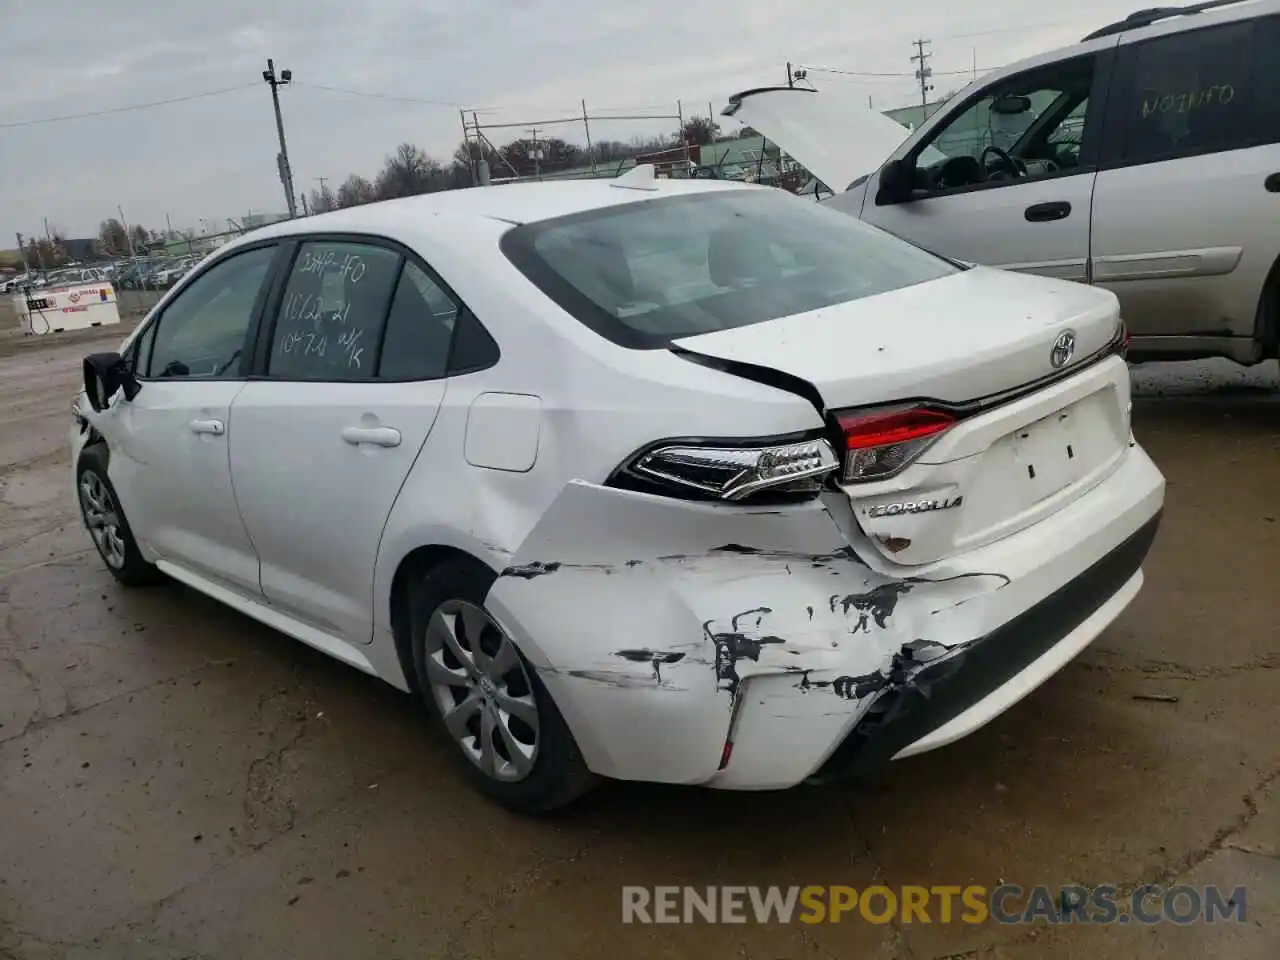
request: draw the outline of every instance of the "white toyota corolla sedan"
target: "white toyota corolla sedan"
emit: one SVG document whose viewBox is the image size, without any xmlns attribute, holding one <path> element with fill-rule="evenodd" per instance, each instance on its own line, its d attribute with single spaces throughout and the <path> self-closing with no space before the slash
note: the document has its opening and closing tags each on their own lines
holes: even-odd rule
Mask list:
<svg viewBox="0 0 1280 960">
<path fill-rule="evenodd" d="M 391 201 L 270 226 L 221 249 L 181 280 L 115 353 L 88 356 L 71 432 L 76 490 L 87 527 L 111 574 L 127 585 L 167 576 L 425 700 L 464 769 L 483 791 L 514 808 L 538 812 L 568 803 L 601 777 L 766 790 L 836 778 L 956 741 L 1015 704 L 1087 646 L 1135 597 L 1163 505 L 1164 479 L 1130 434 L 1130 388 L 1116 298 L 1098 289 L 950 262 L 841 214 L 770 188 L 701 181 L 658 181 L 644 168 L 617 180 L 498 186 Z"/>
</svg>

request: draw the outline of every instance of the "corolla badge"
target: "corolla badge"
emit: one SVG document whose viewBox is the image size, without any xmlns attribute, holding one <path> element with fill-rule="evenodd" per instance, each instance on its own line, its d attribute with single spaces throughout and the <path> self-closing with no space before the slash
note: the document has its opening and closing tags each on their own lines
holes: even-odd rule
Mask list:
<svg viewBox="0 0 1280 960">
<path fill-rule="evenodd" d="M 1051 350 L 1050 357 L 1051 366 L 1056 369 L 1066 366 L 1073 358 L 1076 346 L 1076 335 L 1074 331 L 1066 330 L 1056 340 Z"/>
</svg>

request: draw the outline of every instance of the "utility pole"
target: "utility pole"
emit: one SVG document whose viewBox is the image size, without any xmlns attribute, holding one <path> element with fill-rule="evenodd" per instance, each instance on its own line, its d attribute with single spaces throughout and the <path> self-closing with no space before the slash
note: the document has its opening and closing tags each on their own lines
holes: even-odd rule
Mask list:
<svg viewBox="0 0 1280 960">
<path fill-rule="evenodd" d="M 305 194 L 300 194 L 299 197 L 300 198 L 304 217 L 310 217 L 310 212 Z"/>
<path fill-rule="evenodd" d="M 125 232 L 130 255 L 132 257 L 136 256 L 136 252 L 134 248 L 133 240 L 127 220 L 123 212 L 122 206 L 118 205 L 117 210 L 120 216 L 120 221 Z"/>
<path fill-rule="evenodd" d="M 585 99 L 581 100 L 583 115 L 584 129 L 592 176 L 594 177 L 597 172 L 595 155 L 590 134 L 589 121 Z"/>
<path fill-rule="evenodd" d="M 928 93 L 934 89 L 933 85 L 929 82 L 933 74 L 932 68 L 927 65 L 932 53 L 926 51 L 926 47 L 931 46 L 931 41 L 921 38 L 914 42 L 918 53 L 910 58 L 911 62 L 920 64 L 915 72 L 915 77 L 919 80 L 921 92 L 922 114 L 922 122 L 927 119 Z"/>
<path fill-rule="evenodd" d="M 292 172 L 288 156 L 279 100 L 278 88 L 291 82 L 292 72 L 288 69 L 283 69 L 277 78 L 272 58 L 267 60 L 267 68 L 262 74 L 264 81 L 270 86 L 272 97 L 280 149 L 277 159 L 279 173 L 286 197 L 288 214 L 291 219 L 296 217 L 297 213 Z"/>
<path fill-rule="evenodd" d="M 786 66 L 787 84 L 789 88 L 794 88 L 794 80 L 791 62 L 787 62 Z"/>
<path fill-rule="evenodd" d="M 464 135 L 463 145 L 466 152 L 469 170 L 471 176 L 472 186 L 476 186 L 478 181 L 475 158 L 472 153 L 470 147 L 471 142 L 469 129 L 464 110 L 460 108 L 459 112 L 462 128 Z"/>
<path fill-rule="evenodd" d="M 538 131 L 537 127 L 527 128 L 531 136 L 532 145 L 530 151 L 530 157 L 534 160 L 535 166 L 535 177 L 540 180 L 541 178 L 541 168 L 542 152 L 537 137 Z"/>
<path fill-rule="evenodd" d="M 19 231 L 16 235 L 18 248 L 21 254 L 23 266 L 23 273 L 25 278 L 30 272 L 30 266 L 27 257 L 25 242 L 23 236 Z"/>
</svg>

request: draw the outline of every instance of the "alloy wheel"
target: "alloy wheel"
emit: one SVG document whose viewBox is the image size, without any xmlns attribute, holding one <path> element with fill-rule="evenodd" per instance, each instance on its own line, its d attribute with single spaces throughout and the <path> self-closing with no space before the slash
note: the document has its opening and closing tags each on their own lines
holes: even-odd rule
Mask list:
<svg viewBox="0 0 1280 960">
<path fill-rule="evenodd" d="M 425 639 L 426 669 L 429 686 L 447 731 L 468 758 L 487 776 L 506 783 L 523 780 L 533 771 L 539 744 L 539 721 L 537 703 L 526 667 L 510 638 L 483 608 L 456 598 L 442 603 L 429 619 Z"/>
<path fill-rule="evenodd" d="M 112 568 L 118 570 L 124 567 L 126 559 L 126 548 L 120 514 L 108 487 L 97 474 L 87 470 L 81 476 L 79 487 L 80 501 L 85 522 L 98 549 L 105 562 Z"/>
</svg>

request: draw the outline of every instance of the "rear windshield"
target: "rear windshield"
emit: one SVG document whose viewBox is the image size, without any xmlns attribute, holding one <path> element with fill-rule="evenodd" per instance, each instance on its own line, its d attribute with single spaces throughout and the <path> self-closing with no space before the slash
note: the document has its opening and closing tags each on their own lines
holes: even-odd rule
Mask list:
<svg viewBox="0 0 1280 960">
<path fill-rule="evenodd" d="M 615 342 L 632 347 L 662 347 L 674 339 L 752 324 L 835 305 L 944 277 L 962 268 L 844 214 L 773 188 L 720 191 L 642 201 L 520 226 L 505 234 L 501 248 L 516 267 L 554 301 L 586 325 Z"/>
</svg>

